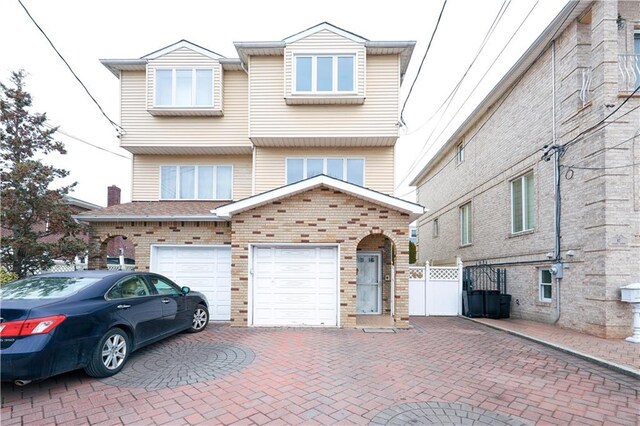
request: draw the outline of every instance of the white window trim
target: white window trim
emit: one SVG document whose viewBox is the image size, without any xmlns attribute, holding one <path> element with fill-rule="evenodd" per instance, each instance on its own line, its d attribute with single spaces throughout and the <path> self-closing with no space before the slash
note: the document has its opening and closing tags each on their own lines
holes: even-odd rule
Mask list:
<svg viewBox="0 0 640 426">
<path fill-rule="evenodd" d="M 215 103 L 215 71 L 213 67 L 187 67 L 158 67 L 154 69 L 153 102 L 153 108 L 180 109 L 205 108 L 210 109 L 214 107 Z M 190 69 L 192 73 L 192 105 L 175 105 L 176 93 L 176 70 L 186 70 Z M 210 70 L 212 74 L 212 103 L 209 105 L 199 105 L 195 104 L 197 91 L 196 76 L 196 70 Z M 157 105 L 157 71 L 172 71 L 171 94 L 171 105 Z"/>
<path fill-rule="evenodd" d="M 230 164 L 183 164 L 179 165 L 173 164 L 161 164 L 159 167 L 159 178 L 158 199 L 165 201 L 173 200 L 182 201 L 204 201 L 227 200 L 227 198 L 217 198 L 217 167 L 231 167 L 231 191 L 229 201 L 234 199 L 233 190 L 234 192 L 234 166 Z M 198 198 L 198 167 L 213 167 L 213 184 L 214 198 Z M 180 198 L 180 167 L 195 167 L 194 186 L 194 198 Z M 162 198 L 162 167 L 176 167 L 176 198 Z"/>
<path fill-rule="evenodd" d="M 343 176 L 345 179 L 339 179 L 348 182 L 346 179 L 347 174 L 347 160 L 362 160 L 363 164 L 363 174 L 362 179 L 363 183 L 362 186 L 366 188 L 366 158 L 362 157 L 285 157 L 285 162 L 284 185 L 288 185 L 296 182 L 287 182 L 288 172 L 288 160 L 303 160 L 303 175 L 302 180 L 308 179 L 307 172 L 307 160 L 323 160 L 323 174 L 328 176 L 327 169 L 327 160 L 332 159 L 338 159 L 343 160 Z"/>
<path fill-rule="evenodd" d="M 460 246 L 462 247 L 471 245 L 473 241 L 471 224 L 472 224 L 472 202 L 468 202 L 463 204 L 459 208 L 459 218 L 460 222 L 459 226 L 460 232 Z M 463 213 L 463 209 L 468 206 L 468 225 L 467 223 L 468 241 L 466 242 L 464 241 L 463 226 L 463 220 L 464 222 Z"/>
<path fill-rule="evenodd" d="M 465 145 L 463 141 L 460 141 L 456 146 L 455 152 L 456 160 L 456 165 L 462 164 L 465 160 Z"/>
<path fill-rule="evenodd" d="M 530 228 L 527 228 L 526 195 L 525 177 L 531 174 L 533 180 L 533 169 L 523 174 L 510 181 L 511 203 L 510 202 L 511 216 L 511 234 L 514 235 L 531 231 L 535 228 L 535 225 Z M 513 186 L 516 181 L 520 181 L 522 197 L 521 202 L 522 213 L 523 229 L 519 231 L 515 231 L 514 212 L 514 197 Z"/>
<path fill-rule="evenodd" d="M 543 271 L 550 271 L 551 270 L 544 268 L 538 270 L 538 285 L 539 301 L 544 303 L 548 303 L 552 302 L 553 298 L 553 274 L 551 274 L 551 282 L 549 283 L 543 283 L 542 280 L 542 275 Z M 552 297 L 550 298 L 546 298 L 542 295 L 544 294 L 543 290 L 543 286 L 549 286 L 551 287 Z"/>
<path fill-rule="evenodd" d="M 358 93 L 357 80 L 357 76 L 358 56 L 357 52 L 350 52 L 348 53 L 297 53 L 292 55 L 292 74 L 291 83 L 292 81 L 291 93 L 297 95 L 328 95 L 332 96 L 341 95 L 350 95 Z M 332 91 L 317 91 L 317 57 L 332 57 Z M 338 57 L 353 57 L 353 90 L 349 91 L 338 91 Z M 310 57 L 312 61 L 311 68 L 311 91 L 296 91 L 297 75 L 297 57 Z"/>
</svg>

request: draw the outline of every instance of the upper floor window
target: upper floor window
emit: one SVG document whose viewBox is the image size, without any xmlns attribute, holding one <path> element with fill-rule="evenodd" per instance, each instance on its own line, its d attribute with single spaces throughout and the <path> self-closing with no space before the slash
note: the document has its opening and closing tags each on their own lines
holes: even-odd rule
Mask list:
<svg viewBox="0 0 640 426">
<path fill-rule="evenodd" d="M 463 142 L 461 142 L 457 145 L 456 150 L 456 164 L 459 164 L 463 162 L 465 158 L 465 153 L 464 149 L 465 147 Z"/>
<path fill-rule="evenodd" d="M 361 186 L 364 186 L 364 159 L 358 158 L 296 158 L 286 160 L 286 183 L 289 184 L 318 175 L 323 174 Z"/>
<path fill-rule="evenodd" d="M 472 222 L 471 203 L 468 203 L 460 207 L 460 232 L 461 238 L 460 240 L 461 246 L 469 245 L 472 241 Z"/>
<path fill-rule="evenodd" d="M 350 93 L 355 91 L 355 55 L 295 55 L 295 75 L 294 92 L 303 93 Z"/>
<path fill-rule="evenodd" d="M 511 189 L 512 233 L 516 233 L 534 229 L 534 196 L 533 173 L 532 171 L 516 179 L 511 182 Z"/>
<path fill-rule="evenodd" d="M 213 73 L 212 69 L 188 68 L 176 68 L 174 69 L 156 69 L 155 73 L 155 106 L 160 107 L 213 107 Z"/>
<path fill-rule="evenodd" d="M 226 200 L 232 199 L 232 166 L 224 165 L 184 165 L 182 166 L 161 166 L 160 181 L 161 181 L 160 198 L 165 200 L 174 199 L 181 199 L 192 200 L 196 199 L 207 200 L 211 200 L 215 199 Z"/>
</svg>

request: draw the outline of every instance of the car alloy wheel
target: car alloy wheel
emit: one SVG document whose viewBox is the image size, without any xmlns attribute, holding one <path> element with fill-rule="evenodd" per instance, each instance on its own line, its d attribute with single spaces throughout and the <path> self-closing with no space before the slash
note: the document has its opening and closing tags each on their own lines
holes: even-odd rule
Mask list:
<svg viewBox="0 0 640 426">
<path fill-rule="evenodd" d="M 105 342 L 102 348 L 102 362 L 105 367 L 110 370 L 114 370 L 120 367 L 126 358 L 127 352 L 127 343 L 124 337 L 119 334 L 112 334 Z"/>
<path fill-rule="evenodd" d="M 199 331 L 203 329 L 207 325 L 208 319 L 208 314 L 205 308 L 199 305 L 193 313 L 192 326 L 193 331 Z"/>
</svg>

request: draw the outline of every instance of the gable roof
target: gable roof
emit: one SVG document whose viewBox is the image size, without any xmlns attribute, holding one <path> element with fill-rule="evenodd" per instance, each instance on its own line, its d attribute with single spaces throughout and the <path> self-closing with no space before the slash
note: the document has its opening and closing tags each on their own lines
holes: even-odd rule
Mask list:
<svg viewBox="0 0 640 426">
<path fill-rule="evenodd" d="M 448 139 L 446 142 L 411 181 L 409 186 L 416 186 L 439 160 L 454 147 L 471 127 L 475 124 L 477 119 L 485 114 L 513 85 L 518 83 L 520 77 L 526 73 L 531 65 L 537 61 L 540 54 L 548 48 L 551 42 L 588 9 L 592 5 L 592 0 L 569 0 L 565 6 L 512 67 L 494 87 L 467 118 Z"/>
<path fill-rule="evenodd" d="M 318 32 L 325 30 L 332 32 L 357 43 L 364 43 L 369 40 L 365 38 L 336 26 L 325 21 L 321 23 L 306 29 L 283 39 L 283 42 L 287 43 L 292 43 L 302 39 Z"/>
<path fill-rule="evenodd" d="M 210 58 L 214 59 L 218 59 L 223 58 L 223 56 L 189 41 L 182 39 L 177 42 L 143 56 L 141 59 L 145 59 L 149 60 L 156 59 L 178 49 L 183 48 L 187 48 Z"/>
<path fill-rule="evenodd" d="M 231 203 L 221 206 L 211 211 L 219 220 L 229 220 L 233 215 L 279 200 L 320 187 L 328 187 L 352 196 L 408 214 L 412 221 L 425 213 L 425 208 L 421 205 L 398 198 L 325 175 L 320 175 L 281 187 Z"/>
</svg>

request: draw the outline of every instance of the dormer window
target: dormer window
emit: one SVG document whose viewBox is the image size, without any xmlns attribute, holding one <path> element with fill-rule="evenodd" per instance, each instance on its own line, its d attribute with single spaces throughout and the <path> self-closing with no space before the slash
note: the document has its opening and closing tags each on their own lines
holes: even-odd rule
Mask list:
<svg viewBox="0 0 640 426">
<path fill-rule="evenodd" d="M 171 69 L 163 68 L 155 69 L 155 107 L 189 108 L 196 107 L 213 107 L 213 70 L 209 68 L 175 68 Z"/>
<path fill-rule="evenodd" d="M 309 94 L 328 94 L 333 93 L 337 94 L 352 93 L 356 92 L 355 83 L 355 55 L 295 55 L 295 70 L 294 93 Z"/>
</svg>

